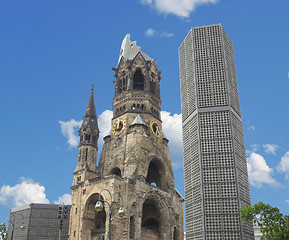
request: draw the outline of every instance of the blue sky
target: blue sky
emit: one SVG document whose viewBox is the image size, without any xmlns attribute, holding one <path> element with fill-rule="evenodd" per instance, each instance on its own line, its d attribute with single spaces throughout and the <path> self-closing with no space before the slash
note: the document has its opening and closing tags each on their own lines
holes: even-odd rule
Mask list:
<svg viewBox="0 0 289 240">
<path fill-rule="evenodd" d="M 95 85 L 95 97 L 96 107 L 103 136 L 110 126 L 110 121 L 114 88 L 113 84 L 114 74 L 110 67 L 116 67 L 122 40 L 127 33 L 131 33 L 131 40 L 135 40 L 150 57 L 155 58 L 162 73 L 161 88 L 163 128 L 170 141 L 170 149 L 175 170 L 176 187 L 184 196 L 183 181 L 179 79 L 178 56 L 178 47 L 191 27 L 221 23 L 233 41 L 250 180 L 251 203 L 263 201 L 279 208 L 284 214 L 289 214 L 289 109 L 289 60 L 288 42 L 289 0 L 270 1 L 188 0 L 133 0 L 79 1 L 73 0 L 25 1 L 15 0 L 13 1 L 0 1 L 0 79 L 1 133 L 0 144 L 1 154 L 0 191 L 0 220 L 9 220 L 9 208 L 32 202 L 68 202 L 75 167 L 77 162 L 77 139 L 74 134 L 83 116 L 89 97 L 91 83 Z"/>
</svg>

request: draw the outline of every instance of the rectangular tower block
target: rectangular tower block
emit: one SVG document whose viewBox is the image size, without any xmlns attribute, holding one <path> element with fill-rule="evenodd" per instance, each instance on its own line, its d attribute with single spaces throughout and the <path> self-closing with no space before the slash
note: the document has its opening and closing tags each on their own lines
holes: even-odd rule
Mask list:
<svg viewBox="0 0 289 240">
<path fill-rule="evenodd" d="M 240 239 L 245 240 L 254 239 L 252 223 L 243 223 L 239 216 L 239 209 L 250 204 L 250 197 L 247 168 L 242 123 L 233 50 L 232 42 L 222 26 L 219 24 L 192 28 L 179 48 L 182 115 L 184 164 L 185 191 L 186 235 L 188 240 L 197 239 Z"/>
</svg>

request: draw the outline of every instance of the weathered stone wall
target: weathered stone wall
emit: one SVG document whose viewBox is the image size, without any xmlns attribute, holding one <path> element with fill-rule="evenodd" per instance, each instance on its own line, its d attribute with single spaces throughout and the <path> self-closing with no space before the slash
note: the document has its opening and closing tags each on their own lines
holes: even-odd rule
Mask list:
<svg viewBox="0 0 289 240">
<path fill-rule="evenodd" d="M 122 204 L 126 212 L 125 216 L 119 217 L 117 213 L 120 205 L 114 205 L 112 213 L 112 225 L 111 232 L 113 240 L 149 240 L 183 240 L 183 199 L 175 189 L 173 171 L 168 146 L 168 141 L 162 134 L 160 114 L 161 109 L 160 90 L 160 73 L 155 60 L 146 61 L 141 53 L 132 60 L 121 59 L 118 66 L 115 70 L 115 96 L 113 100 L 113 107 L 114 117 L 112 121 L 112 133 L 104 138 L 104 142 L 98 166 L 94 168 L 96 154 L 94 146 L 81 145 L 79 150 L 84 151 L 88 147 L 89 157 L 88 162 L 79 162 L 78 167 L 74 173 L 74 179 L 72 189 L 72 205 L 70 219 L 70 240 L 87 240 L 100 239 L 103 235 L 107 240 L 110 210 L 106 203 L 104 211 L 97 213 L 93 207 L 100 196 L 111 204 L 110 196 L 107 191 L 101 189 L 106 189 L 112 193 L 119 192 L 122 196 L 122 200 L 118 195 L 114 195 L 113 201 Z M 137 70 L 143 80 L 142 90 L 133 90 L 134 81 L 133 77 Z M 83 154 L 80 160 L 83 161 Z"/>
<path fill-rule="evenodd" d="M 134 216 L 136 220 L 135 233 L 135 239 L 141 239 L 141 224 L 143 204 L 147 199 L 153 200 L 161 214 L 160 219 L 160 224 L 159 239 L 173 239 L 173 228 L 176 227 L 182 233 L 183 231 L 183 223 L 182 200 L 180 196 L 175 193 L 169 193 L 141 181 L 137 180 L 126 179 L 114 175 L 101 179 L 94 179 L 78 186 L 74 191 L 72 206 L 71 210 L 70 239 L 88 239 L 90 236 L 90 231 L 94 229 L 93 220 L 95 216 L 88 205 L 91 198 L 94 194 L 98 197 L 97 193 L 98 193 L 105 188 L 112 192 L 119 192 L 122 194 L 124 207 L 126 211 L 126 215 L 122 218 L 117 215 L 118 206 L 115 206 L 113 213 L 113 219 L 112 223 L 114 227 L 112 233 L 113 239 L 118 240 L 129 240 L 129 220 L 131 216 Z M 109 218 L 109 210 L 106 204 L 105 206 L 106 218 L 106 225 L 108 228 Z M 104 190 L 101 195 L 105 200 L 110 201 L 110 197 Z M 80 233 L 74 237 L 74 231 Z M 121 202 L 121 199 L 115 198 L 116 201 Z M 180 234 L 180 239 L 182 239 L 182 234 Z M 109 232 L 107 228 L 105 232 Z"/>
</svg>

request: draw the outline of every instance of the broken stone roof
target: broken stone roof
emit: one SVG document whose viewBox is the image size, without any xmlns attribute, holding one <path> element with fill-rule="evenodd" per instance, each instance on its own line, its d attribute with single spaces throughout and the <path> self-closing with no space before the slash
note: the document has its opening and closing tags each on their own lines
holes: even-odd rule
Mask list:
<svg viewBox="0 0 289 240">
<path fill-rule="evenodd" d="M 141 51 L 141 47 L 136 45 L 136 41 L 133 41 L 133 43 L 130 39 L 130 34 L 127 34 L 123 40 L 122 43 L 118 63 L 118 65 L 122 57 L 126 60 L 133 60 L 139 52 L 140 53 L 141 53 L 145 60 L 148 61 L 152 61 L 153 59 L 151 58 L 146 54 Z"/>
</svg>

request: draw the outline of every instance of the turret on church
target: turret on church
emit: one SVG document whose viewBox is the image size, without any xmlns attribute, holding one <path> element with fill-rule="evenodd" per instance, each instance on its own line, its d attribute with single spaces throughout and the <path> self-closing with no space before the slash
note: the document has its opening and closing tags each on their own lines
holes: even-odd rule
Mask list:
<svg viewBox="0 0 289 240">
<path fill-rule="evenodd" d="M 92 87 L 91 94 L 89 100 L 83 119 L 81 127 L 79 131 L 79 137 L 80 135 L 79 144 L 79 148 L 78 161 L 76 169 L 74 173 L 74 178 L 73 185 L 75 185 L 79 182 L 81 182 L 86 180 L 97 175 L 97 170 L 96 163 L 98 147 L 97 145 L 99 136 L 99 132 L 95 105 L 93 93 L 93 84 Z"/>
<path fill-rule="evenodd" d="M 123 196 L 123 206 L 127 213 L 122 218 L 113 211 L 111 239 L 116 240 L 158 240 L 170 239 L 175 240 L 183 239 L 183 212 L 182 205 L 183 199 L 176 190 L 174 186 L 174 178 L 168 145 L 168 140 L 162 132 L 160 88 L 161 73 L 158 69 L 156 61 L 141 51 L 140 47 L 135 42 L 131 42 L 129 33 L 123 40 L 118 64 L 114 71 L 115 96 L 113 100 L 113 116 L 110 133 L 105 137 L 99 162 L 96 164 L 97 142 L 99 133 L 95 108 L 92 91 L 79 133 L 80 137 L 78 162 L 72 188 L 72 207 L 70 217 L 69 239 L 108 239 L 109 211 L 107 206 L 100 212 L 95 212 L 95 205 L 99 197 L 105 200 L 110 196 L 104 191 L 99 195 L 102 189 L 108 189 L 111 193 L 118 192 Z"/>
</svg>

